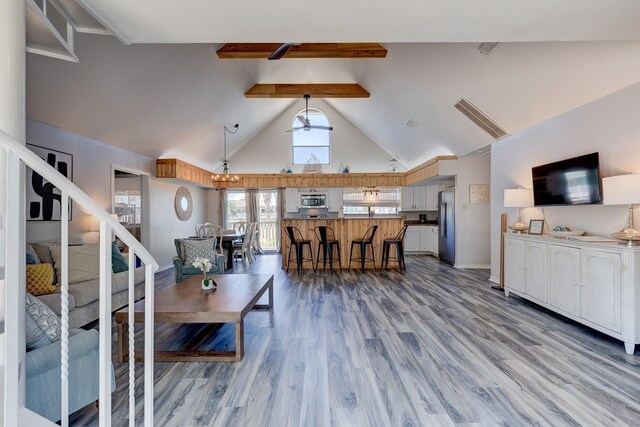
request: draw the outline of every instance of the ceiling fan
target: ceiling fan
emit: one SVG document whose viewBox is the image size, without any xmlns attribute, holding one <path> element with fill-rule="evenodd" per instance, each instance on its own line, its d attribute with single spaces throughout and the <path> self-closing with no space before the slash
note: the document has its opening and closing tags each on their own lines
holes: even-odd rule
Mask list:
<svg viewBox="0 0 640 427">
<path fill-rule="evenodd" d="M 305 118 L 301 115 L 296 116 L 297 120 L 303 124 L 299 127 L 295 127 L 285 132 L 295 132 L 299 130 L 309 131 L 313 129 L 322 130 L 332 131 L 333 127 L 329 126 L 325 126 L 313 125 L 309 122 L 308 117 L 309 109 L 308 104 L 309 98 L 310 100 L 310 95 L 304 95 L 305 101 Z"/>
<path fill-rule="evenodd" d="M 268 60 L 279 60 L 283 58 L 288 52 L 292 46 L 298 46 L 302 44 L 303 43 L 282 43 L 272 52 L 268 58 Z"/>
</svg>

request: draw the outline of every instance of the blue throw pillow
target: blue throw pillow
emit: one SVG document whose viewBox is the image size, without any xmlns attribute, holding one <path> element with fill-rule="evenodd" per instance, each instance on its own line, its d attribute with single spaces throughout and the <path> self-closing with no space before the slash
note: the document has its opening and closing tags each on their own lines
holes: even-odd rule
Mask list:
<svg viewBox="0 0 640 427">
<path fill-rule="evenodd" d="M 31 253 L 27 252 L 26 253 L 26 264 L 37 264 L 37 262 L 35 258 Z"/>
<path fill-rule="evenodd" d="M 125 260 L 124 257 L 120 251 L 118 245 L 116 241 L 112 241 L 112 269 L 113 273 L 117 273 L 125 271 L 128 271 L 128 265 Z"/>
</svg>

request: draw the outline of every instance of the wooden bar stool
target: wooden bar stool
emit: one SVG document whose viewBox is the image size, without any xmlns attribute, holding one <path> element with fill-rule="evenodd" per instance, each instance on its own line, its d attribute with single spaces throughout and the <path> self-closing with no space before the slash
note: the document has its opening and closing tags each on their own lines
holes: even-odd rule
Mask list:
<svg viewBox="0 0 640 427">
<path fill-rule="evenodd" d="M 300 274 L 304 262 L 311 262 L 312 266 L 315 272 L 315 267 L 313 259 L 312 248 L 310 240 L 305 240 L 302 235 L 299 229 L 291 226 L 286 226 L 287 235 L 290 237 L 290 246 L 288 254 L 287 273 L 292 260 L 291 259 L 292 250 L 295 246 L 295 261 L 297 265 L 297 270 Z M 308 246 L 309 250 L 310 258 L 303 258 L 304 246 Z"/>
<path fill-rule="evenodd" d="M 318 226 L 313 229 L 319 242 L 316 258 L 316 272 L 318 268 L 320 259 L 320 252 L 322 248 L 323 267 L 323 271 L 326 271 L 327 255 L 328 253 L 330 268 L 330 273 L 333 274 L 333 264 L 336 260 L 340 267 L 340 271 L 342 271 L 341 263 L 340 246 L 339 242 L 335 237 L 335 232 L 331 227 L 325 226 Z M 337 250 L 337 259 L 334 261 L 333 254 L 333 247 L 335 246 Z"/>
<path fill-rule="evenodd" d="M 375 259 L 375 253 L 373 245 L 373 239 L 377 230 L 378 225 L 374 225 L 368 229 L 364 236 L 360 239 L 356 239 L 352 240 L 350 253 L 349 268 L 350 269 L 353 256 L 353 250 L 354 246 L 360 246 L 360 254 L 361 270 L 363 274 L 365 270 L 365 262 L 369 261 L 373 262 L 374 267 L 374 271 L 376 270 Z M 366 248 L 371 246 L 372 258 L 366 258 Z"/>
<path fill-rule="evenodd" d="M 406 270 L 406 267 L 404 257 L 403 241 L 407 230 L 407 225 L 404 225 L 394 238 L 388 238 L 384 239 L 383 244 L 382 260 L 380 269 L 381 271 L 384 265 L 385 270 L 388 270 L 388 266 L 389 260 L 396 261 L 398 262 L 398 265 L 401 272 Z M 396 258 L 391 258 L 390 255 L 391 247 L 395 245 L 396 251 Z"/>
</svg>

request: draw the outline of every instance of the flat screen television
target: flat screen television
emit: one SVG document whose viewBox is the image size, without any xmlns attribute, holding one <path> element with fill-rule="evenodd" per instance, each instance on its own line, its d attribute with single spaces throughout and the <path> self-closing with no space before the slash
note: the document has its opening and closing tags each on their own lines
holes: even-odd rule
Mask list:
<svg viewBox="0 0 640 427">
<path fill-rule="evenodd" d="M 585 155 L 539 166 L 532 167 L 534 204 L 538 206 L 557 206 L 602 204 L 601 183 L 599 169 L 599 152 Z"/>
</svg>

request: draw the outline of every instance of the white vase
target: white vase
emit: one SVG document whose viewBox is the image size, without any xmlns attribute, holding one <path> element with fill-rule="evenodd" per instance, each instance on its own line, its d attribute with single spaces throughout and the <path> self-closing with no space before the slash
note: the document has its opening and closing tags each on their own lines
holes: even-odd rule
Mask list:
<svg viewBox="0 0 640 427">
<path fill-rule="evenodd" d="M 207 279 L 203 279 L 201 283 L 202 289 L 207 290 L 212 289 L 215 287 L 212 279 L 210 278 L 205 278 Z"/>
</svg>

